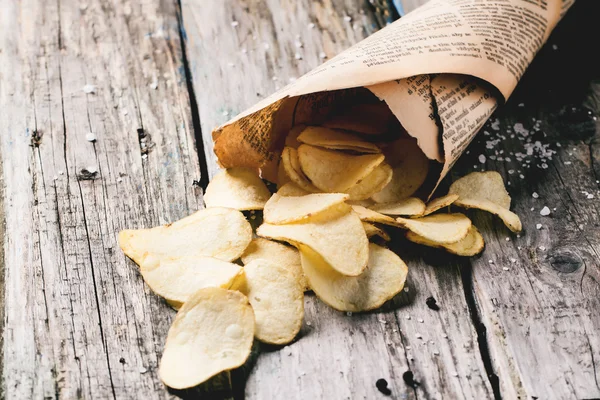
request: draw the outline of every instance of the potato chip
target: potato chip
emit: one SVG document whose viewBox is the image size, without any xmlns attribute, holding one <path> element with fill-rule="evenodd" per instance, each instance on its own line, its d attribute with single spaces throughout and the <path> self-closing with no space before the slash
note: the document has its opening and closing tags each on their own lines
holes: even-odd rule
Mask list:
<svg viewBox="0 0 600 400">
<path fill-rule="evenodd" d="M 306 129 L 306 125 L 295 125 L 290 131 L 286 137 L 285 144 L 285 146 L 290 147 L 296 149 L 302 144 L 298 140 L 298 136 Z"/>
<path fill-rule="evenodd" d="M 301 168 L 308 179 L 318 188 L 326 192 L 341 193 L 345 192 L 368 175 L 384 160 L 383 154 L 352 155 L 336 151 L 327 150 L 312 146 L 303 144 L 298 148 L 298 156 Z"/>
<path fill-rule="evenodd" d="M 444 196 L 431 200 L 427 203 L 425 211 L 423 215 L 424 216 L 428 215 L 438 210 L 451 205 L 455 201 L 460 197 L 455 194 L 449 194 Z"/>
<path fill-rule="evenodd" d="M 459 196 L 458 202 L 467 199 L 486 200 L 496 204 L 505 209 L 510 209 L 511 199 L 505 188 L 502 177 L 497 171 L 487 171 L 485 172 L 473 172 L 453 182 L 449 189 L 449 194 L 455 194 Z"/>
<path fill-rule="evenodd" d="M 390 236 L 382 229 L 373 224 L 367 222 L 363 222 L 363 226 L 364 228 L 368 238 L 370 238 L 374 236 L 378 236 L 382 238 L 383 240 L 388 241 L 390 240 Z"/>
<path fill-rule="evenodd" d="M 350 196 L 350 200 L 365 200 L 369 198 L 374 194 L 382 190 L 392 179 L 392 169 L 387 163 L 383 162 L 378 166 L 368 175 L 347 191 L 346 191 Z"/>
<path fill-rule="evenodd" d="M 454 203 L 455 205 L 466 208 L 475 208 L 490 212 L 500 217 L 508 228 L 514 232 L 519 232 L 523 229 L 519 216 L 509 210 L 511 199 L 505 188 L 501 175 L 494 171 L 489 171 L 485 172 L 474 172 L 454 182 L 450 187 L 449 192 L 460 196 Z"/>
<path fill-rule="evenodd" d="M 403 227 L 403 225 L 399 223 L 393 218 L 388 216 L 366 208 L 361 206 L 353 205 L 352 207 L 353 211 L 357 214 L 361 221 L 377 223 L 398 227 Z"/>
<path fill-rule="evenodd" d="M 406 264 L 392 251 L 374 244 L 370 244 L 368 266 L 361 275 L 354 277 L 344 276 L 335 270 L 317 253 L 305 246 L 300 246 L 300 251 L 303 270 L 314 292 L 321 300 L 335 309 L 342 311 L 358 312 L 376 309 L 392 298 L 403 289 L 408 271 Z"/>
<path fill-rule="evenodd" d="M 242 366 L 249 356 L 254 338 L 255 324 L 254 314 L 246 296 L 239 292 L 218 288 L 205 288 L 199 290 L 186 301 L 177 314 L 169 331 L 159 367 L 159 375 L 164 384 L 175 389 L 183 389 L 196 386 L 221 372 Z"/>
<path fill-rule="evenodd" d="M 379 203 L 391 203 L 399 201 L 411 196 L 416 192 L 425 181 L 429 170 L 429 161 L 417 144 L 416 140 L 412 139 L 398 139 L 383 150 L 386 157 L 386 161 L 390 164 L 393 170 L 393 174 L 390 183 L 379 192 L 373 195 L 372 199 Z"/>
<path fill-rule="evenodd" d="M 396 216 L 400 215 L 411 216 L 422 216 L 426 208 L 425 203 L 418 198 L 411 197 L 394 203 L 387 203 L 377 204 L 371 207 L 371 209 L 380 213 L 387 215 L 392 215 Z"/>
<path fill-rule="evenodd" d="M 261 210 L 271 195 L 265 184 L 258 175 L 258 173 L 246 168 L 236 167 L 220 171 L 210 182 L 207 187 L 204 196 L 204 201 L 207 208 L 214 207 L 226 207 L 241 210 Z"/>
<path fill-rule="evenodd" d="M 332 117 L 322 125 L 329 128 L 339 129 L 357 132 L 365 134 L 376 135 L 387 133 L 395 118 L 385 102 L 381 102 L 376 104 L 362 104 L 351 107 L 343 112 Z"/>
<path fill-rule="evenodd" d="M 368 240 L 361 221 L 355 213 L 350 212 L 350 207 L 344 204 L 334 207 L 327 212 L 308 219 L 304 222 L 284 225 L 274 225 L 266 223 L 262 224 L 257 230 L 257 235 L 273 239 L 286 241 L 296 246 L 300 243 L 311 248 L 322 256 L 331 267 L 343 275 L 354 276 L 359 275 L 366 267 L 368 259 Z"/>
<path fill-rule="evenodd" d="M 236 264 L 210 257 L 202 256 L 185 256 L 183 257 L 171 257 L 165 258 L 156 263 L 144 264 L 141 269 L 141 273 L 145 281 L 154 293 L 166 299 L 173 307 L 178 308 L 191 296 L 200 289 L 207 287 L 214 287 L 229 288 L 237 276 L 243 273 L 243 268 Z"/>
<path fill-rule="evenodd" d="M 368 208 L 377 203 L 370 199 L 366 199 L 364 200 L 347 200 L 346 203 L 352 206 L 360 206 L 366 208 Z"/>
<path fill-rule="evenodd" d="M 302 189 L 312 193 L 319 192 L 321 191 L 311 183 L 306 176 L 302 170 L 298 158 L 298 154 L 297 150 L 290 147 L 285 147 L 282 153 L 281 158 L 281 162 L 283 163 L 284 169 L 287 175 L 291 180 L 293 182 Z"/>
<path fill-rule="evenodd" d="M 455 243 L 445 244 L 441 244 L 429 240 L 420 236 L 412 231 L 408 231 L 406 235 L 407 239 L 415 243 L 437 248 L 442 248 L 453 254 L 461 256 L 473 256 L 480 253 L 484 248 L 484 239 L 474 225 L 472 225 L 466 237 Z"/>
<path fill-rule="evenodd" d="M 451 214 L 436 214 L 421 218 L 413 219 L 397 218 L 398 223 L 407 229 L 429 240 L 440 244 L 455 243 L 466 237 L 472 224 L 470 219 L 463 214 L 459 213 Z"/>
<path fill-rule="evenodd" d="M 309 286 L 303 273 L 300 261 L 300 256 L 298 250 L 294 247 L 266 239 L 262 238 L 254 238 L 241 258 L 245 265 L 257 259 L 262 259 L 267 260 L 284 267 L 291 271 L 296 277 L 304 291 L 310 290 Z"/>
<path fill-rule="evenodd" d="M 297 277 L 288 269 L 265 259 L 256 259 L 244 266 L 246 281 L 244 291 L 254 311 L 256 324 L 255 337 L 265 343 L 281 345 L 291 342 L 297 335 L 301 327 L 304 314 L 304 288 L 300 286 Z"/>
<path fill-rule="evenodd" d="M 301 188 L 294 183 L 293 182 L 289 182 L 281 186 L 277 192 L 278 195 L 283 196 L 304 196 L 311 193 Z"/>
<path fill-rule="evenodd" d="M 364 153 L 381 153 L 381 150 L 375 144 L 362 140 L 357 136 L 347 132 L 316 126 L 309 126 L 304 129 L 297 139 L 300 142 L 306 144 L 325 148 L 333 150 L 349 150 Z"/>
<path fill-rule="evenodd" d="M 283 197 L 274 193 L 265 206 L 263 213 L 263 218 L 264 222 L 272 224 L 286 224 L 303 220 L 333 207 L 344 202 L 348 198 L 348 194 L 336 193 L 316 193 L 298 197 L 296 196 Z"/>
<path fill-rule="evenodd" d="M 118 238 L 120 246 L 124 253 L 142 267 L 146 259 L 153 263 L 165 257 L 202 256 L 214 257 L 228 262 L 237 259 L 244 251 L 252 239 L 252 227 L 241 212 L 230 208 L 214 207 L 198 211 L 174 223 L 149 229 L 125 230 L 120 232 Z"/>
<path fill-rule="evenodd" d="M 465 208 L 475 208 L 486 211 L 496 215 L 503 220 L 504 224 L 512 231 L 516 233 L 521 232 L 522 228 L 522 224 L 518 215 L 505 208 L 502 207 L 488 200 L 466 199 L 460 198 L 454 202 L 455 205 Z"/>
</svg>

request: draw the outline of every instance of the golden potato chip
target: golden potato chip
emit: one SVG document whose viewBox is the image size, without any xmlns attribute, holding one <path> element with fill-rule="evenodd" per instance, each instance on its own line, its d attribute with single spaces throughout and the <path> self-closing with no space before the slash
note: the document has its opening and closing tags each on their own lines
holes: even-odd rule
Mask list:
<svg viewBox="0 0 600 400">
<path fill-rule="evenodd" d="M 269 200 L 265 206 L 263 213 L 263 218 L 264 222 L 272 224 L 286 224 L 303 220 L 319 213 L 327 210 L 342 203 L 348 198 L 348 194 L 336 193 L 316 193 L 303 196 L 283 197 L 275 193 Z"/>
<path fill-rule="evenodd" d="M 280 158 L 278 166 L 277 175 L 277 188 L 279 189 L 288 183 L 292 181 L 291 180 L 285 170 L 284 164 L 282 158 Z"/>
<path fill-rule="evenodd" d="M 256 172 L 246 168 L 235 167 L 220 171 L 210 182 L 207 187 L 204 196 L 204 201 L 207 208 L 216 207 L 226 207 L 241 210 L 261 210 L 271 195 L 270 191 L 267 188 Z"/>
<path fill-rule="evenodd" d="M 306 144 L 325 148 L 333 150 L 351 150 L 363 153 L 381 153 L 381 150 L 375 144 L 362 140 L 357 136 L 347 132 L 316 126 L 309 126 L 304 129 L 297 139 L 300 142 Z"/>
<path fill-rule="evenodd" d="M 286 241 L 296 246 L 300 243 L 311 248 L 322 256 L 332 268 L 344 275 L 353 276 L 359 275 L 366 267 L 368 259 L 368 239 L 362 224 L 357 215 L 351 212 L 349 206 L 342 204 L 325 213 L 321 213 L 300 223 L 282 225 L 262 224 L 257 230 L 257 235 L 273 239 Z"/>
<path fill-rule="evenodd" d="M 298 154 L 297 150 L 290 147 L 285 147 L 282 153 L 281 157 L 285 172 L 290 179 L 298 186 L 304 190 L 314 193 L 319 192 L 321 191 L 311 183 L 306 176 L 302 170 L 298 158 Z"/>
<path fill-rule="evenodd" d="M 120 232 L 118 238 L 120 246 L 124 253 L 142 267 L 147 258 L 149 262 L 154 263 L 165 257 L 204 256 L 212 257 L 227 261 L 235 260 L 242 254 L 252 239 L 252 227 L 241 212 L 230 208 L 214 207 L 198 211 L 174 223 L 149 229 L 125 230 Z"/>
<path fill-rule="evenodd" d="M 470 219 L 463 214 L 459 213 L 451 214 L 435 214 L 421 218 L 413 219 L 397 218 L 398 223 L 407 229 L 431 241 L 441 244 L 454 243 L 460 241 L 467 235 L 472 224 Z"/>
<path fill-rule="evenodd" d="M 413 195 L 425 181 L 429 170 L 429 161 L 417 144 L 415 139 L 399 139 L 392 143 L 387 147 L 383 149 L 387 162 L 391 165 L 393 172 L 392 178 L 389 184 L 380 191 L 372 196 L 373 200 L 379 203 L 393 203 L 404 199 Z"/>
<path fill-rule="evenodd" d="M 510 209 L 511 199 L 505 188 L 502 177 L 497 171 L 487 171 L 485 172 L 473 172 L 453 182 L 449 189 L 449 194 L 455 194 L 459 196 L 458 203 L 464 199 L 486 200 L 496 204 L 505 209 Z"/>
<path fill-rule="evenodd" d="M 166 299 L 173 307 L 178 308 L 192 295 L 200 289 L 207 287 L 214 287 L 229 288 L 237 276 L 243 273 L 243 268 L 236 264 L 210 257 L 202 256 L 186 256 L 182 257 L 168 257 L 151 264 L 147 263 L 142 266 L 141 273 L 145 281 L 154 293 Z"/>
<path fill-rule="evenodd" d="M 199 290 L 186 301 L 177 314 L 168 334 L 159 367 L 159 375 L 164 384 L 175 389 L 183 389 L 196 386 L 221 372 L 242 366 L 249 356 L 254 338 L 255 322 L 254 314 L 246 296 L 239 292 L 218 288 L 205 288 Z"/>
<path fill-rule="evenodd" d="M 418 198 L 411 197 L 394 203 L 385 203 L 377 204 L 371 207 L 371 209 L 380 213 L 388 215 L 422 216 L 426 208 L 425 203 Z"/>
<path fill-rule="evenodd" d="M 434 199 L 428 202 L 425 211 L 422 216 L 428 215 L 442 208 L 450 206 L 451 204 L 459 198 L 459 196 L 455 194 L 450 194 Z"/>
<path fill-rule="evenodd" d="M 298 186 L 294 183 L 293 182 L 289 182 L 281 186 L 277 192 L 278 195 L 283 196 L 304 196 L 310 194 L 311 192 L 306 191 Z"/>
<path fill-rule="evenodd" d="M 390 126 L 395 118 L 391 111 L 385 102 L 381 102 L 376 104 L 362 104 L 351 107 L 343 112 L 332 117 L 322 125 L 329 128 L 339 129 L 373 135 L 380 135 L 388 132 Z"/>
<path fill-rule="evenodd" d="M 392 169 L 387 163 L 383 162 L 378 166 L 368 175 L 347 191 L 345 192 L 350 195 L 349 199 L 357 201 L 360 200 L 365 200 L 369 198 L 374 194 L 380 191 L 391 181 L 392 175 Z"/>
<path fill-rule="evenodd" d="M 300 256 L 298 250 L 294 247 L 266 239 L 262 238 L 254 238 L 241 258 L 245 265 L 257 259 L 262 259 L 270 261 L 278 265 L 285 267 L 293 273 L 300 284 L 304 291 L 310 290 L 309 286 L 303 273 L 300 261 Z"/>
<path fill-rule="evenodd" d="M 403 227 L 403 225 L 399 223 L 393 218 L 388 216 L 364 207 L 356 205 L 352 206 L 353 211 L 357 214 L 361 221 L 365 222 L 379 223 L 392 226 L 399 227 Z"/>
<path fill-rule="evenodd" d="M 480 253 L 484 248 L 484 239 L 474 225 L 472 225 L 466 237 L 454 243 L 446 244 L 442 244 L 428 240 L 409 230 L 406 235 L 407 239 L 415 243 L 425 245 L 431 247 L 441 248 L 453 254 L 461 256 L 473 256 Z"/>
<path fill-rule="evenodd" d="M 286 137 L 285 144 L 285 146 L 290 147 L 296 149 L 302 144 L 298 140 L 298 136 L 306 129 L 306 125 L 295 125 L 290 131 Z"/>
<path fill-rule="evenodd" d="M 313 146 L 303 144 L 298 149 L 298 156 L 301 168 L 308 179 L 318 188 L 326 192 L 341 193 L 345 192 L 368 175 L 383 161 L 384 157 L 382 154 L 351 155 L 345 153 L 323 149 Z"/>
<path fill-rule="evenodd" d="M 244 266 L 246 281 L 244 289 L 250 303 L 254 311 L 256 324 L 255 337 L 265 343 L 282 345 L 291 342 L 297 335 L 301 327 L 304 314 L 304 288 L 300 286 L 297 277 L 288 269 L 265 259 L 256 259 Z"/>
<path fill-rule="evenodd" d="M 475 208 L 490 212 L 500 217 L 508 228 L 514 232 L 519 232 L 523 229 L 519 216 L 509 210 L 511 199 L 505 188 L 501 175 L 494 171 L 489 171 L 485 172 L 474 172 L 454 182 L 450 187 L 449 192 L 460 196 L 453 204 L 465 208 Z"/>
<path fill-rule="evenodd" d="M 368 266 L 361 275 L 354 277 L 344 276 L 335 270 L 317 253 L 305 246 L 300 246 L 300 251 L 303 270 L 314 292 L 321 300 L 335 309 L 342 311 L 358 312 L 376 309 L 392 298 L 403 289 L 408 271 L 406 264 L 392 251 L 374 244 L 370 244 Z"/>
<path fill-rule="evenodd" d="M 346 203 L 352 206 L 360 206 L 366 208 L 368 208 L 377 203 L 370 199 L 366 199 L 364 200 L 347 200 Z"/>
<path fill-rule="evenodd" d="M 378 227 L 377 226 L 367 222 L 363 222 L 363 226 L 367 235 L 368 239 L 374 236 L 378 236 L 382 238 L 383 240 L 388 241 L 390 240 L 390 236 L 382 229 Z"/>
</svg>

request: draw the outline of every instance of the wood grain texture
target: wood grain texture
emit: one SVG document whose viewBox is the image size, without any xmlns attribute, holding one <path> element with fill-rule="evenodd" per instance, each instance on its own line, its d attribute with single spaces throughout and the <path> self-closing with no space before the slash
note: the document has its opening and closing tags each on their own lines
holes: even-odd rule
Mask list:
<svg viewBox="0 0 600 400">
<path fill-rule="evenodd" d="M 406 294 L 392 307 L 373 313 L 349 316 L 332 310 L 312 296 L 306 297 L 306 320 L 299 339 L 282 349 L 260 346 L 245 367 L 233 374 L 234 391 L 240 399 L 243 395 L 250 399 L 283 398 L 303 399 L 314 398 L 385 398 L 374 386 L 379 377 L 388 380 L 394 398 L 492 398 L 493 394 L 477 344 L 477 336 L 465 297 L 459 264 L 439 254 L 434 268 L 417 256 L 418 250 L 409 246 L 398 251 L 410 262 L 410 276 Z M 247 107 L 360 40 L 381 27 L 380 22 L 392 13 L 367 2 L 353 1 L 273 1 L 265 0 L 210 2 L 188 0 L 181 2 L 187 41 L 187 54 L 198 104 L 209 171 L 212 175 L 217 169 L 212 151 L 211 130 Z M 404 383 L 402 374 L 410 369 L 420 384 L 415 390 Z M 432 311 L 425 304 L 426 298 L 433 295 L 441 303 L 441 311 Z"/>
<path fill-rule="evenodd" d="M 0 148 L 3 165 L 5 235 L 3 243 L 5 266 L 5 311 L 3 385 L 4 397 L 13 399 L 70 398 L 169 398 L 157 375 L 157 365 L 174 312 L 148 290 L 134 264 L 122 256 L 115 234 L 122 228 L 148 227 L 178 219 L 201 207 L 201 195 L 191 184 L 200 175 L 199 165 L 191 128 L 189 100 L 181 60 L 180 38 L 174 2 L 70 1 L 24 1 L 3 3 L 0 39 Z M 90 131 L 98 137 L 95 143 L 85 139 Z M 95 85 L 91 94 L 82 90 L 86 84 Z"/>
</svg>

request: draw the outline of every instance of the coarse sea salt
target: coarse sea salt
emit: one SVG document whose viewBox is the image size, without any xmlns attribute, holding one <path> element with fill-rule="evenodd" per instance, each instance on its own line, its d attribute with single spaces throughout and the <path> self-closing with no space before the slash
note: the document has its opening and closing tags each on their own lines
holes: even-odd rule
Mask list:
<svg viewBox="0 0 600 400">
<path fill-rule="evenodd" d="M 544 216 L 548 216 L 551 212 L 549 208 L 546 206 L 544 206 L 540 212 L 540 215 Z"/>
</svg>

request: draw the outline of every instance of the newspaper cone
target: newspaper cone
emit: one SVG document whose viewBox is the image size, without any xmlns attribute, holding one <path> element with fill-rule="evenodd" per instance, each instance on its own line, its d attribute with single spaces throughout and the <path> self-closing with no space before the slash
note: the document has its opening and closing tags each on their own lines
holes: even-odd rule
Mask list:
<svg viewBox="0 0 600 400">
<path fill-rule="evenodd" d="M 415 138 L 427 157 L 440 163 L 439 174 L 434 181 L 439 183 L 498 105 L 509 97 L 529 64 L 574 0 L 433 0 L 348 49 L 214 130 L 215 152 L 222 167 L 242 166 L 261 169 L 263 177 L 275 182 L 278 159 L 286 136 L 292 126 L 299 124 L 320 124 L 336 109 L 346 104 L 350 105 L 367 90 L 385 102 L 408 133 Z"/>
</svg>

